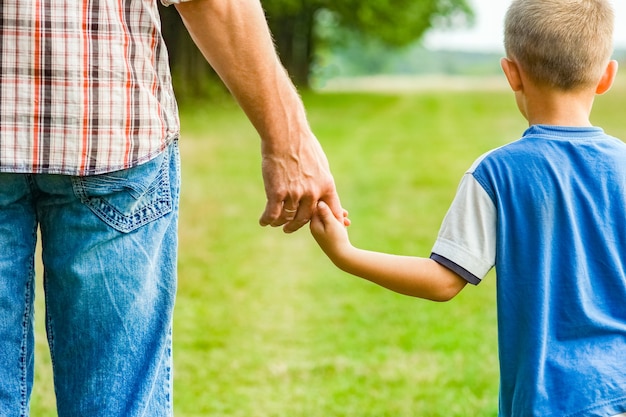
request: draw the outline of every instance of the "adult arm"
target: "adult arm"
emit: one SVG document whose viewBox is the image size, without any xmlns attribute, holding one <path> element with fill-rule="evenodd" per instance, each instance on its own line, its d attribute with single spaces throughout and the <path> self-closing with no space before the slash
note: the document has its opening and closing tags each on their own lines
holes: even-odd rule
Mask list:
<svg viewBox="0 0 626 417">
<path fill-rule="evenodd" d="M 264 14 L 259 0 L 195 0 L 175 5 L 184 23 L 196 44 L 238 102 L 261 137 L 262 167 L 267 203 L 260 220 L 261 225 L 282 226 L 285 232 L 290 233 L 305 225 L 311 218 L 319 200 L 326 201 L 337 218 L 342 218 L 342 211 L 327 159 L 307 120 L 303 104 L 276 53 Z"/>
<path fill-rule="evenodd" d="M 452 271 L 429 258 L 402 256 L 364 250 L 355 247 L 350 243 L 347 231 L 342 222 L 338 221 L 324 203 L 320 203 L 317 211 L 311 222 L 310 228 L 315 239 L 325 253 L 337 267 L 348 273 L 368 280 L 396 292 L 406 295 L 438 301 L 446 301 L 451 299 L 459 293 L 466 285 L 467 281 Z"/>
</svg>

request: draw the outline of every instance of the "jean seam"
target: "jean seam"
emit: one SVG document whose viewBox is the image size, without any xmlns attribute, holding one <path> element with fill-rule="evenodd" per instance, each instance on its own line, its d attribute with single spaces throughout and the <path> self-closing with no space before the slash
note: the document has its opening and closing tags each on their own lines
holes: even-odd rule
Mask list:
<svg viewBox="0 0 626 417">
<path fill-rule="evenodd" d="M 46 306 L 45 319 L 46 333 L 48 345 L 52 369 L 54 370 L 55 364 L 55 357 L 54 334 L 52 322 L 52 318 Z M 43 285 L 44 289 L 44 295 L 45 305 L 48 306 L 48 302 L 49 294 L 47 282 L 45 278 L 45 272 L 44 275 Z"/>
<path fill-rule="evenodd" d="M 29 413 L 29 391 L 28 382 L 29 368 L 28 347 L 29 333 L 31 330 L 31 317 L 33 309 L 34 295 L 33 289 L 35 272 L 34 269 L 34 247 L 33 252 L 32 261 L 29 266 L 28 271 L 28 277 L 25 288 L 24 297 L 24 311 L 22 319 L 22 339 L 20 347 L 20 355 L 19 359 L 20 373 L 20 392 L 21 396 L 20 405 L 20 417 L 28 417 Z M 36 231 L 31 237 L 36 242 Z"/>
<path fill-rule="evenodd" d="M 27 353 L 28 345 L 27 347 L 28 327 L 29 317 L 31 308 L 30 303 L 30 282 L 27 282 L 25 294 L 25 306 L 22 324 L 22 342 L 20 348 L 20 390 L 21 398 L 20 405 L 21 411 L 20 409 L 21 416 L 28 416 L 28 390 L 27 383 L 28 374 Z"/>
</svg>

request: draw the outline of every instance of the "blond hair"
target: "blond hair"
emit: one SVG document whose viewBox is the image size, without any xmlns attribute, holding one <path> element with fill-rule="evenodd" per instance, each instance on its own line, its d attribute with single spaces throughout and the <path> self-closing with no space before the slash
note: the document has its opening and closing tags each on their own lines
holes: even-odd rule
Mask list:
<svg viewBox="0 0 626 417">
<path fill-rule="evenodd" d="M 508 57 L 516 61 L 533 81 L 564 91 L 587 87 L 598 82 L 612 53 L 613 43 L 614 11 L 607 0 L 514 0 L 507 12 L 505 20 L 505 49 Z"/>
</svg>

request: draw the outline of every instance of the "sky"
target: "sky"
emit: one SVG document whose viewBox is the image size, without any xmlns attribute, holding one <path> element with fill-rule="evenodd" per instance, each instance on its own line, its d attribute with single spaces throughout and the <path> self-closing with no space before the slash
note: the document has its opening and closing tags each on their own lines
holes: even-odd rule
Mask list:
<svg viewBox="0 0 626 417">
<path fill-rule="evenodd" d="M 478 51 L 503 51 L 502 39 L 504 14 L 512 0 L 468 0 L 474 11 L 476 17 L 474 26 L 470 29 L 444 30 L 431 30 L 424 39 L 424 44 L 430 49 L 460 49 Z M 626 48 L 626 0 L 612 0 L 616 18 L 615 31 L 615 47 Z"/>
</svg>

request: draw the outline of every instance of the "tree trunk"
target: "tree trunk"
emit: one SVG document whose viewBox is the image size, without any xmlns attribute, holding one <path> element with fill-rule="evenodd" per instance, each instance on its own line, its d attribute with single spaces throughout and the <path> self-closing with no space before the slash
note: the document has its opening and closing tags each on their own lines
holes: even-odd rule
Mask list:
<svg viewBox="0 0 626 417">
<path fill-rule="evenodd" d="M 311 66 L 314 56 L 314 21 L 315 9 L 311 7 L 306 7 L 295 15 L 284 15 L 276 16 L 268 15 L 268 22 L 273 35 L 278 53 L 283 64 L 289 73 L 294 83 L 301 88 L 308 88 L 310 85 L 310 74 Z"/>
<path fill-rule="evenodd" d="M 174 7 L 164 7 L 159 3 L 163 36 L 168 49 L 170 66 L 172 73 L 174 87 L 177 97 L 181 101 L 190 98 L 206 98 L 218 91 L 223 92 L 225 88 L 220 80 L 194 43 L 187 31 L 178 13 Z"/>
<path fill-rule="evenodd" d="M 177 95 L 179 99 L 192 98 L 200 98 L 212 95 L 218 90 L 223 91 L 225 88 L 215 73 L 205 60 L 191 39 L 174 7 L 164 7 L 159 5 L 160 9 L 163 35 L 168 49 L 174 85 Z M 289 73 L 295 85 L 305 89 L 309 87 L 311 65 L 313 60 L 314 46 L 314 36 L 313 31 L 315 8 L 311 7 L 306 7 L 293 15 L 268 16 L 268 23 L 272 32 L 278 53 L 281 61 Z"/>
</svg>

